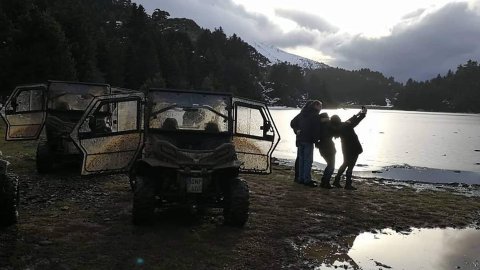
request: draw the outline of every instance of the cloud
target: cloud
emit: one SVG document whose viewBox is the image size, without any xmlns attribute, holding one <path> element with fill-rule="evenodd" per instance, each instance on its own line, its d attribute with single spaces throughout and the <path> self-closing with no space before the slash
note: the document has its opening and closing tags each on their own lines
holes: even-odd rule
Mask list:
<svg viewBox="0 0 480 270">
<path fill-rule="evenodd" d="M 420 8 L 422 9 L 418 9 L 414 11 L 403 16 L 402 19 L 405 20 L 417 18 L 421 16 L 426 10 L 425 8 Z"/>
<path fill-rule="evenodd" d="M 320 45 L 318 49 L 322 51 L 328 51 L 329 54 L 334 55 L 334 64 L 344 68 L 355 69 L 365 67 L 380 71 L 388 76 L 392 76 L 401 81 L 405 81 L 410 78 L 417 80 L 424 80 L 432 78 L 439 74 L 444 74 L 450 69 L 455 70 L 458 65 L 465 63 L 469 59 L 476 60 L 480 59 L 480 15 L 469 7 L 467 3 L 450 3 L 435 12 L 425 15 L 421 19 L 414 22 L 404 21 L 395 26 L 390 36 L 374 39 L 370 39 L 360 36 L 351 37 L 350 40 L 343 41 L 335 46 L 330 48 Z"/>
<path fill-rule="evenodd" d="M 212 29 L 221 27 L 227 34 L 231 35 L 235 33 L 245 40 L 269 42 L 273 40 L 278 40 L 278 37 L 284 35 L 280 27 L 270 21 L 267 16 L 258 13 L 248 12 L 243 6 L 235 4 L 232 0 L 184 0 L 180 1 L 176 0 L 139 0 L 134 2 L 141 4 L 150 12 L 157 8 L 167 11 L 171 14 L 171 17 L 183 17 L 192 19 L 204 28 Z"/>
<path fill-rule="evenodd" d="M 294 10 L 280 9 L 276 9 L 275 12 L 276 15 L 282 17 L 292 20 L 300 26 L 312 30 L 318 30 L 319 32 L 336 33 L 339 29 L 328 22 L 322 18 L 316 15 L 305 12 Z"/>
<path fill-rule="evenodd" d="M 390 35 L 377 38 L 367 38 L 361 35 L 352 36 L 333 26 L 323 19 L 305 11 L 276 9 L 276 16 L 294 21 L 299 27 L 286 32 L 274 21 L 275 17 L 269 17 L 263 14 L 249 11 L 230 0 L 134 0 L 151 12 L 157 8 L 167 11 L 174 17 L 184 17 L 192 19 L 202 27 L 211 29 L 222 27 L 227 35 L 236 34 L 248 42 L 261 42 L 285 49 L 290 49 L 306 47 L 312 48 L 328 59 L 327 64 L 347 69 L 369 68 L 404 82 L 408 79 L 423 80 L 430 79 L 439 74 L 445 74 L 449 69 L 453 70 L 470 59 L 480 61 L 480 1 L 456 2 L 448 4 L 437 10 L 419 9 L 403 16 L 402 20 L 391 29 Z"/>
<path fill-rule="evenodd" d="M 246 41 L 251 41 L 267 43 L 282 48 L 302 46 L 312 46 L 322 33 L 317 30 L 304 28 L 300 28 L 289 31 L 283 31 L 280 26 L 276 24 L 263 14 L 247 11 L 243 6 L 236 4 L 231 0 L 184 0 L 180 1 L 176 0 L 137 0 L 135 2 L 144 6 L 148 13 L 157 8 L 168 11 L 172 17 L 183 17 L 191 19 L 198 23 L 201 27 L 211 29 L 222 27 L 225 33 L 229 35 L 236 34 Z M 327 27 L 327 23 L 323 28 Z"/>
</svg>

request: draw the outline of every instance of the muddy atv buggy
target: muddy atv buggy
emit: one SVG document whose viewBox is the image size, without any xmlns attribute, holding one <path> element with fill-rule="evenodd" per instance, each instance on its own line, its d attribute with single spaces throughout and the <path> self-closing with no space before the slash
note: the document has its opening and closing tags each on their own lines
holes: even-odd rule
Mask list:
<svg viewBox="0 0 480 270">
<path fill-rule="evenodd" d="M 16 223 L 18 214 L 17 209 L 19 202 L 19 197 L 18 182 L 17 178 L 13 175 L 7 172 L 8 162 L 0 159 L 0 227 L 9 226 Z"/>
<path fill-rule="evenodd" d="M 39 173 L 49 173 L 58 165 L 69 163 L 81 163 L 82 158 L 81 153 L 73 143 L 70 136 L 74 126 L 79 120 L 94 97 L 127 91 L 123 89 L 112 88 L 106 84 L 54 81 L 50 81 L 45 84 L 36 84 L 20 86 L 16 88 L 2 109 L 1 114 L 7 125 L 6 141 L 31 140 L 38 139 L 45 124 L 45 134 L 38 144 L 36 154 L 36 166 Z M 97 123 L 107 128 L 114 124 L 110 120 L 111 108 L 104 108 L 105 121 Z"/>
<path fill-rule="evenodd" d="M 267 174 L 271 172 L 271 155 L 279 140 L 278 132 L 268 109 L 265 104 L 249 100 L 234 98 L 231 94 L 225 93 L 186 91 L 163 89 L 150 89 L 146 98 L 139 93 L 123 95 L 96 97 L 72 133 L 72 139 L 84 154 L 82 174 L 86 175 L 99 173 L 128 172 L 134 193 L 132 215 L 134 224 L 147 224 L 153 221 L 156 208 L 178 205 L 200 209 L 211 208 L 222 208 L 226 225 L 243 226 L 248 219 L 249 203 L 249 189 L 246 181 L 239 177 L 239 173 Z M 117 116 L 118 129 L 112 132 L 98 132 L 89 129 L 89 122 L 95 120 L 99 111 L 106 106 L 123 108 Z"/>
</svg>

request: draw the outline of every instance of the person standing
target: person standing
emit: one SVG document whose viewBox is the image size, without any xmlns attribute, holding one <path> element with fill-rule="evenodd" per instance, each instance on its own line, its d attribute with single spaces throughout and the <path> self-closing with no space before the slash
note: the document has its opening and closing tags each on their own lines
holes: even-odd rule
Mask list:
<svg viewBox="0 0 480 270">
<path fill-rule="evenodd" d="M 321 125 L 320 134 L 318 134 L 319 140 L 315 145 L 319 150 L 320 154 L 325 160 L 327 165 L 324 170 L 323 175 L 321 179 L 320 187 L 328 189 L 331 189 L 332 187 L 330 183 L 330 180 L 335 168 L 335 161 L 336 149 L 333 140 L 335 130 L 332 126 L 330 119 L 327 113 L 321 113 L 320 116 L 320 121 L 319 125 Z"/>
<path fill-rule="evenodd" d="M 311 169 L 313 161 L 313 153 L 314 143 L 319 139 L 315 137 L 319 132 L 317 131 L 319 119 L 319 113 L 322 107 L 322 103 L 318 100 L 314 100 L 307 106 L 293 119 L 290 124 L 296 135 L 297 156 L 298 162 L 298 182 L 308 186 L 314 187 L 318 185 L 311 179 Z"/>
<path fill-rule="evenodd" d="M 300 115 L 306 110 L 310 107 L 313 101 L 312 100 L 308 100 L 304 105 L 299 114 L 291 121 L 290 125 L 296 136 L 298 131 L 294 128 L 298 128 L 298 119 L 295 118 L 301 117 Z M 294 171 L 295 175 L 294 176 L 294 182 L 299 183 L 300 183 L 299 178 L 299 164 L 298 153 L 297 151 L 297 156 L 295 160 Z"/>
<path fill-rule="evenodd" d="M 353 129 L 365 118 L 367 111 L 368 110 L 364 107 L 361 108 L 363 109 L 348 120 L 342 123 L 340 118 L 337 114 L 331 117 L 331 122 L 332 126 L 336 131 L 335 137 L 340 137 L 341 139 L 343 158 L 343 163 L 338 170 L 337 174 L 333 183 L 333 186 L 339 188 L 343 187 L 340 184 L 340 178 L 346 169 L 346 176 L 345 189 L 356 190 L 356 189 L 352 184 L 352 175 L 353 169 L 355 165 L 359 155 L 364 151 L 360 143 L 357 135 Z"/>
</svg>

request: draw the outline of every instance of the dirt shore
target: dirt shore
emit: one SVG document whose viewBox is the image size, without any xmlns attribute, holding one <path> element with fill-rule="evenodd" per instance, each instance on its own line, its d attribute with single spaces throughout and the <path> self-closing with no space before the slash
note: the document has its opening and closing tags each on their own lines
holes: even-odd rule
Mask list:
<svg viewBox="0 0 480 270">
<path fill-rule="evenodd" d="M 408 231 L 410 227 L 460 227 L 473 226 L 480 230 L 480 201 L 478 197 L 463 196 L 441 188 L 417 189 L 415 184 L 394 185 L 375 179 L 354 179 L 357 191 L 348 191 L 341 189 L 328 190 L 306 187 L 293 183 L 293 170 L 288 167 L 276 165 L 272 174 L 267 176 L 245 175 L 251 191 L 251 204 L 249 221 L 243 229 L 223 227 L 221 212 L 213 210 L 201 217 L 194 217 L 185 211 L 173 210 L 158 213 L 155 224 L 149 227 L 136 227 L 131 224 L 131 206 L 132 196 L 126 176 L 107 176 L 84 178 L 79 177 L 77 172 L 65 171 L 45 176 L 36 173 L 34 156 L 35 142 L 17 143 L 5 143 L 2 138 L 0 145 L 3 157 L 12 163 L 10 169 L 19 176 L 21 191 L 20 219 L 18 225 L 0 230 L 0 269 L 281 269 L 310 269 L 322 262 L 321 256 L 311 256 L 307 246 L 312 243 L 335 243 L 339 249 L 349 249 L 356 235 L 362 232 L 392 228 L 398 231 Z M 467 189 L 479 191 L 480 187 L 468 185 Z"/>
</svg>

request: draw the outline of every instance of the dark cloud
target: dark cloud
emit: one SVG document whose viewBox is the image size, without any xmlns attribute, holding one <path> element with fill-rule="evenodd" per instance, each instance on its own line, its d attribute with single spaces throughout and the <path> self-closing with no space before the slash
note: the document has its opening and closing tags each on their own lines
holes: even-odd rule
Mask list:
<svg viewBox="0 0 480 270">
<path fill-rule="evenodd" d="M 322 18 L 316 15 L 305 12 L 294 10 L 280 9 L 276 9 L 274 13 L 278 16 L 286 18 L 295 22 L 300 26 L 312 30 L 317 30 L 320 32 L 334 33 L 338 31 L 338 28 L 332 25 L 328 22 Z"/>
<path fill-rule="evenodd" d="M 390 36 L 374 39 L 357 36 L 332 48 L 321 47 L 335 57 L 335 64 L 344 68 L 355 69 L 366 67 L 383 72 L 386 76 L 392 76 L 401 81 L 405 81 L 409 78 L 417 80 L 423 80 L 432 78 L 439 74 L 445 74 L 449 69 L 455 70 L 458 65 L 463 64 L 469 59 L 480 60 L 480 15 L 473 10 L 469 9 L 467 3 L 452 3 L 445 6 L 434 13 L 427 15 L 414 23 L 408 22 L 401 23 L 394 27 Z"/>
<path fill-rule="evenodd" d="M 184 0 L 180 1 L 176 0 L 137 0 L 136 2 L 143 5 L 150 12 L 157 8 L 167 11 L 171 14 L 171 17 L 184 17 L 192 19 L 198 23 L 202 27 L 212 29 L 222 27 L 226 33 L 230 35 L 235 33 L 244 39 L 254 41 L 269 42 L 276 39 L 284 34 L 280 28 L 269 20 L 268 17 L 261 14 L 249 12 L 242 6 L 236 4 L 230 0 Z"/>
<path fill-rule="evenodd" d="M 286 48 L 293 48 L 299 46 L 310 46 L 314 45 L 316 40 L 319 36 L 317 34 L 311 31 L 301 30 L 295 30 L 276 36 L 272 36 L 270 39 L 272 44 L 277 47 Z"/>
<path fill-rule="evenodd" d="M 261 42 L 282 48 L 293 48 L 302 46 L 315 48 L 331 59 L 327 64 L 349 69 L 369 68 L 383 73 L 388 76 L 394 76 L 397 80 L 406 81 L 409 77 L 419 81 L 432 78 L 439 74 L 445 74 L 449 69 L 455 70 L 458 65 L 463 64 L 468 60 L 480 60 L 480 15 L 468 7 L 467 2 L 457 2 L 449 4 L 433 13 L 420 9 L 405 15 L 402 22 L 395 26 L 389 36 L 373 39 L 337 32 L 336 28 L 317 16 L 299 11 L 277 10 L 275 14 L 296 22 L 300 27 L 289 32 L 284 31 L 267 17 L 262 14 L 247 11 L 243 6 L 236 4 L 231 0 L 135 0 L 138 4 L 143 4 L 149 13 L 157 8 L 168 11 L 172 17 L 185 17 L 195 20 L 201 27 L 213 29 L 221 26 L 228 35 L 235 33 L 245 40 L 251 42 Z"/>
<path fill-rule="evenodd" d="M 184 0 L 180 1 L 176 0 L 138 0 L 134 2 L 144 5 L 147 11 L 151 12 L 157 8 L 168 11 L 172 17 L 184 17 L 192 19 L 198 23 L 201 27 L 212 29 L 220 27 L 229 35 L 236 34 L 246 41 L 250 41 L 261 42 L 284 48 L 288 47 L 307 46 L 311 46 L 315 43 L 315 39 L 319 36 L 319 32 L 306 29 L 301 29 L 285 32 L 277 25 L 270 21 L 268 17 L 259 13 L 249 12 L 242 6 L 236 4 L 230 0 Z"/>
</svg>

